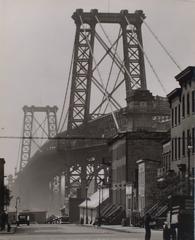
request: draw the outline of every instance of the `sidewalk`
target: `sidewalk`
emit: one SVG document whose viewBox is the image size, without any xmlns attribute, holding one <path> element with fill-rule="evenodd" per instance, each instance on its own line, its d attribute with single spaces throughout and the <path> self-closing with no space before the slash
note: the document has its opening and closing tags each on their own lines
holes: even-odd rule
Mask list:
<svg viewBox="0 0 195 240">
<path fill-rule="evenodd" d="M 134 233 L 144 233 L 145 231 L 145 229 L 144 228 L 134 227 L 127 226 L 117 225 L 101 225 L 100 228 L 112 230 L 117 231 L 123 232 Z"/>
<path fill-rule="evenodd" d="M 0 231 L 0 235 L 5 234 L 14 234 L 16 231 L 17 227 L 15 226 L 11 226 L 10 232 L 7 232 L 7 230 Z"/>
<path fill-rule="evenodd" d="M 103 225 L 99 226 L 95 225 L 96 226 L 88 224 L 84 224 L 84 226 L 91 227 L 93 227 L 105 229 L 116 231 L 122 232 L 135 233 L 145 233 L 145 229 L 143 228 L 130 226 L 114 225 Z M 156 230 L 152 229 L 152 232 L 160 232 L 163 230 Z"/>
</svg>

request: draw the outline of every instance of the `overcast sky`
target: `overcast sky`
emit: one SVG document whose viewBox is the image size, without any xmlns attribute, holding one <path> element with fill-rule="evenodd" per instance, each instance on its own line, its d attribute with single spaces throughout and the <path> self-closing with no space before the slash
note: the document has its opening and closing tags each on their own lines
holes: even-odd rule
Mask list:
<svg viewBox="0 0 195 240">
<path fill-rule="evenodd" d="M 128 9 L 130 13 L 138 9 L 142 9 L 147 17 L 146 21 L 158 36 L 173 56 L 182 69 L 190 65 L 195 65 L 195 33 L 194 29 L 195 23 L 195 1 L 191 0 L 99 0 L 4 0 L 0 0 L 0 136 L 21 136 L 23 115 L 22 106 L 27 105 L 43 106 L 50 105 L 57 105 L 61 111 L 70 64 L 75 32 L 75 24 L 71 17 L 74 11 L 78 8 L 83 8 L 85 12 L 96 7 L 99 11 L 108 12 L 118 12 L 122 9 Z M 143 27 L 143 39 L 145 48 L 168 93 L 178 86 L 174 78 L 179 72 L 177 68 L 169 59 L 161 49 L 147 29 Z M 6 161 L 6 174 L 13 173 L 18 157 L 18 152 L 19 140 L 7 139 L 0 138 L 0 157 L 4 157 Z M 148 66 L 146 66 L 148 88 L 152 91 L 154 95 L 164 95 L 163 91 L 151 73 Z"/>
</svg>

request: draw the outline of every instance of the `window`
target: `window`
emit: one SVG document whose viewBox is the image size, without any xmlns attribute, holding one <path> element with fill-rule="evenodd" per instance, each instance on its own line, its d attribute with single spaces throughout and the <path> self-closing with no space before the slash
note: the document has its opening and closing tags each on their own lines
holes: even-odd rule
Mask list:
<svg viewBox="0 0 195 240">
<path fill-rule="evenodd" d="M 193 91 L 192 92 L 192 113 L 195 113 L 195 90 Z"/>
<path fill-rule="evenodd" d="M 183 96 L 182 99 L 182 116 L 184 119 L 185 115 L 185 96 Z"/>
<path fill-rule="evenodd" d="M 190 113 L 190 96 L 188 92 L 187 97 L 187 115 L 191 114 Z"/>
<path fill-rule="evenodd" d="M 182 158 L 181 157 L 181 138 L 179 136 L 178 141 L 178 159 Z"/>
<path fill-rule="evenodd" d="M 180 116 L 181 112 L 181 108 L 179 103 L 178 108 L 178 124 L 180 124 L 181 120 Z"/>
<path fill-rule="evenodd" d="M 177 115 L 177 107 L 175 107 L 175 125 L 177 125 L 177 118 L 178 120 Z"/>
<path fill-rule="evenodd" d="M 183 130 L 182 135 L 182 155 L 185 156 L 185 132 Z"/>
</svg>

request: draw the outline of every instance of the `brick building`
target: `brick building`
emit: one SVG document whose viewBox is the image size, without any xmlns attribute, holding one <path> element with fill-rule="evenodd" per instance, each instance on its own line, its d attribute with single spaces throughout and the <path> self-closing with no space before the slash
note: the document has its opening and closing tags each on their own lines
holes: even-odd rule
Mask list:
<svg viewBox="0 0 195 240">
<path fill-rule="evenodd" d="M 144 215 L 145 211 L 152 207 L 156 202 L 157 196 L 156 197 L 157 191 L 157 185 L 155 184 L 157 175 L 157 169 L 160 165 L 160 161 L 158 160 L 145 159 L 141 159 L 137 161 L 138 167 L 138 210 L 142 216 Z"/>
<path fill-rule="evenodd" d="M 185 170 L 186 168 L 186 173 L 191 175 L 194 169 L 195 151 L 195 67 L 189 66 L 174 78 L 179 82 L 180 88 L 175 89 L 170 93 L 168 95 L 171 111 L 171 169 L 178 173 L 179 171 L 178 166 L 183 165 Z"/>
<path fill-rule="evenodd" d="M 129 217 L 130 211 L 138 209 L 138 169 L 137 161 L 141 159 L 148 159 L 148 161 L 153 162 L 159 163 L 161 158 L 162 148 L 162 142 L 167 138 L 167 133 L 161 132 L 143 132 L 127 132 L 117 136 L 113 141 L 111 145 L 112 153 L 112 203 L 121 205 L 126 211 L 126 216 Z M 147 181 L 147 187 L 153 183 L 157 173 L 157 166 L 155 169 L 155 177 L 151 181 Z M 150 170 L 153 169 L 150 164 L 146 164 L 146 172 L 150 174 Z M 149 202 L 144 204 L 144 208 L 152 204 L 148 197 L 147 200 Z M 126 191 L 129 186 L 132 190 L 133 194 Z M 131 205 L 133 201 L 133 206 Z"/>
<path fill-rule="evenodd" d="M 161 166 L 162 167 L 158 168 L 157 173 L 157 177 L 159 177 L 159 178 L 164 175 L 170 170 L 171 170 L 171 143 L 170 139 L 164 143 L 163 144 L 162 149 L 163 147 L 162 155 Z"/>
<path fill-rule="evenodd" d="M 135 90 L 127 100 L 126 116 L 127 116 L 127 130 L 118 134 L 110 143 L 110 149 L 112 157 L 112 193 L 111 191 L 112 204 L 119 205 L 125 210 L 126 218 L 131 216 L 132 211 L 138 210 L 138 168 L 137 161 L 141 159 L 149 159 L 154 162 L 157 162 L 161 160 L 162 148 L 162 143 L 166 140 L 168 136 L 167 132 L 169 124 L 169 116 L 158 114 L 156 107 L 156 98 L 147 90 Z M 148 197 L 142 210 L 144 211 L 148 206 L 147 202 L 151 202 Z M 155 181 L 150 179 L 147 183 L 147 188 Z M 148 163 L 146 168 L 147 172 L 152 169 L 148 169 Z M 163 102 L 166 106 L 166 101 Z M 155 175 L 157 172 L 155 169 Z"/>
</svg>

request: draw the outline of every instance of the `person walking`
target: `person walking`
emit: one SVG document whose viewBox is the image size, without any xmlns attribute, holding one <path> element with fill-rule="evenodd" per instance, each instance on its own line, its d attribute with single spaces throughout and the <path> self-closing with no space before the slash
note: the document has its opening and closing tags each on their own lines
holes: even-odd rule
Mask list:
<svg viewBox="0 0 195 240">
<path fill-rule="evenodd" d="M 6 215 L 5 211 L 2 211 L 1 214 L 1 218 L 0 216 L 1 220 L 1 231 L 4 231 L 5 230 L 6 222 Z"/>
<path fill-rule="evenodd" d="M 145 216 L 144 220 L 145 234 L 145 240 L 150 240 L 151 238 L 151 228 L 150 224 L 152 221 L 152 219 L 149 213 L 148 212 Z"/>
<path fill-rule="evenodd" d="M 170 228 L 169 230 L 168 225 L 166 221 L 163 227 L 163 240 L 170 240 Z"/>
</svg>

